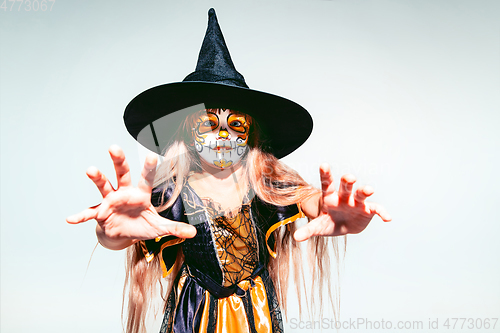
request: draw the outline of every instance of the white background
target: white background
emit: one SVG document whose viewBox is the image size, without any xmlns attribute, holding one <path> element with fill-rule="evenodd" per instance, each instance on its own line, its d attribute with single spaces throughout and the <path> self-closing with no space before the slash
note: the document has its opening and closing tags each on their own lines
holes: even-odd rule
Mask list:
<svg viewBox="0 0 500 333">
<path fill-rule="evenodd" d="M 94 221 L 75 226 L 65 224 L 65 217 L 101 201 L 98 192 L 84 174 L 87 167 L 94 164 L 113 179 L 113 169 L 106 149 L 116 142 L 126 151 L 136 182 L 144 154 L 126 131 L 122 119 L 124 107 L 137 94 L 153 86 L 181 80 L 194 69 L 206 26 L 208 8 L 215 8 L 235 65 L 251 88 L 280 95 L 296 101 L 310 111 L 316 124 L 312 135 L 305 145 L 284 160 L 312 183 L 318 185 L 317 167 L 325 161 L 332 165 L 336 179 L 348 172 L 357 175 L 360 184 L 371 184 L 376 190 L 373 199 L 386 207 L 395 220 L 387 224 L 376 218 L 362 234 L 349 236 L 346 257 L 341 268 L 341 319 L 380 321 L 423 321 L 425 332 L 429 321 L 439 319 L 439 331 L 450 331 L 441 326 L 447 317 L 483 318 L 500 317 L 500 220 L 498 216 L 500 121 L 500 1 L 295 0 L 245 1 L 84 1 L 55 0 L 51 11 L 29 10 L 28 2 L 6 3 L 6 10 L 0 9 L 1 212 L 1 332 L 121 332 L 121 298 L 124 275 L 124 253 L 97 248 L 87 268 L 96 241 Z M 293 305 L 290 317 L 297 318 L 297 308 Z M 326 312 L 323 319 L 332 319 L 334 314 Z M 288 324 L 287 332 L 300 331 Z"/>
</svg>

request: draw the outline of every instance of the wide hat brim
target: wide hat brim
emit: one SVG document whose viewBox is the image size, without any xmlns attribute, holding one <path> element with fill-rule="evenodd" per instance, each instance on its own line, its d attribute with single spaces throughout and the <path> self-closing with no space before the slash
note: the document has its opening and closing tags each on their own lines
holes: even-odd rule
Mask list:
<svg viewBox="0 0 500 333">
<path fill-rule="evenodd" d="M 257 124 L 259 131 L 259 147 L 263 150 L 272 154 L 277 158 L 281 158 L 291 153 L 306 141 L 312 132 L 313 122 L 309 113 L 300 105 L 283 97 L 251 89 L 212 82 L 192 82 L 188 81 L 161 85 L 149 89 L 136 96 L 127 106 L 124 115 L 124 120 L 128 131 L 137 141 L 150 150 L 160 154 L 170 142 L 186 117 L 186 112 L 177 112 L 198 105 L 203 104 L 205 108 L 221 108 L 239 111 L 250 115 Z M 148 127 L 152 128 L 155 123 L 152 135 L 143 135 Z"/>
</svg>

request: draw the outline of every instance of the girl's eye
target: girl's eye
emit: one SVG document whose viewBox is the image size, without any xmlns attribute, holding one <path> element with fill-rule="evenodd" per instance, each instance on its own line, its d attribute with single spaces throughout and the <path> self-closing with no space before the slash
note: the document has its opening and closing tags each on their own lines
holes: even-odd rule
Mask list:
<svg viewBox="0 0 500 333">
<path fill-rule="evenodd" d="M 234 121 L 230 123 L 230 126 L 235 127 L 241 127 L 242 125 L 243 124 L 239 121 Z"/>
<path fill-rule="evenodd" d="M 204 122 L 203 125 L 204 126 L 208 127 L 212 127 L 215 126 L 215 122 L 211 120 L 208 120 Z"/>
</svg>

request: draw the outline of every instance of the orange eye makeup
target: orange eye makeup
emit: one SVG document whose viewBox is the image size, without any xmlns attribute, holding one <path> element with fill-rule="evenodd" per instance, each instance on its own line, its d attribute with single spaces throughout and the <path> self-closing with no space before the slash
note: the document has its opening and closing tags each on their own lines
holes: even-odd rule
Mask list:
<svg viewBox="0 0 500 333">
<path fill-rule="evenodd" d="M 249 125 L 247 121 L 245 116 L 240 114 L 230 114 L 228 117 L 227 122 L 229 127 L 233 130 L 239 133 L 247 133 L 249 130 Z"/>
<path fill-rule="evenodd" d="M 215 130 L 219 125 L 219 120 L 216 114 L 212 113 L 208 113 L 199 117 L 197 121 L 197 130 L 199 134 L 203 134 Z"/>
</svg>

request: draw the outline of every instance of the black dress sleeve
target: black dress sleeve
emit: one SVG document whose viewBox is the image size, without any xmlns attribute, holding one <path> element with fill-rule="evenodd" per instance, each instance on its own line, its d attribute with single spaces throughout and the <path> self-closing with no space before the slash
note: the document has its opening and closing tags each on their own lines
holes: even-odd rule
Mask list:
<svg viewBox="0 0 500 333">
<path fill-rule="evenodd" d="M 305 214 L 301 211 L 299 203 L 287 206 L 277 206 L 267 203 L 256 197 L 252 207 L 254 216 L 255 216 L 260 229 L 265 235 L 263 240 L 270 255 L 275 258 L 277 256 L 275 250 L 275 240 L 272 233 L 278 228 L 287 224 L 293 222 L 299 218 L 305 217 Z"/>
<path fill-rule="evenodd" d="M 163 276 L 166 277 L 171 271 L 176 261 L 177 253 L 179 249 L 178 244 L 182 243 L 185 239 L 172 236 L 164 236 L 156 238 L 139 242 L 148 263 L 152 261 L 155 255 L 159 255 Z M 159 213 L 160 216 L 178 222 L 187 222 L 182 199 L 181 199 L 180 195 L 171 206 L 165 210 Z M 167 185 L 153 189 L 151 199 L 153 206 L 157 207 L 167 202 L 172 195 L 175 188 L 174 183 L 168 183 Z"/>
</svg>

